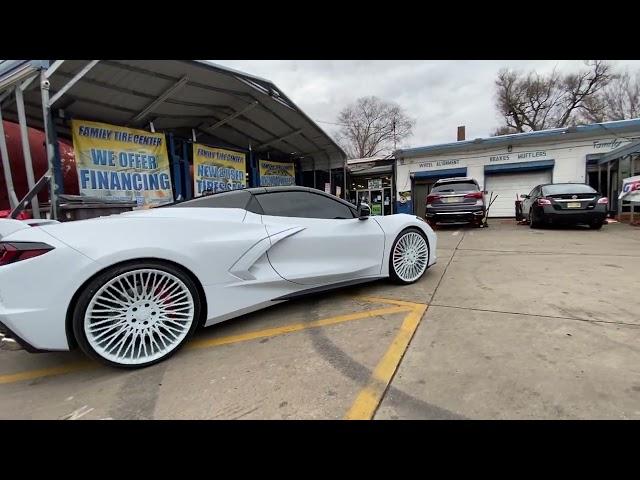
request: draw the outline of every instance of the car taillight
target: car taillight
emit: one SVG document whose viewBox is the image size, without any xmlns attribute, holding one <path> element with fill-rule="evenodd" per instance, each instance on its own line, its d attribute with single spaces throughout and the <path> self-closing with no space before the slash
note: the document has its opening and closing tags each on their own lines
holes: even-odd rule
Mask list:
<svg viewBox="0 0 640 480">
<path fill-rule="evenodd" d="M 39 256 L 53 249 L 51 246 L 44 243 L 30 242 L 0 242 L 0 266 L 2 266 L 23 260 Z"/>
<path fill-rule="evenodd" d="M 537 201 L 539 206 L 546 205 L 550 205 L 552 204 L 550 200 L 546 198 L 539 198 Z"/>
<path fill-rule="evenodd" d="M 596 202 L 599 204 L 608 204 L 608 199 L 607 197 L 603 197 L 601 198 Z"/>
<path fill-rule="evenodd" d="M 465 198 L 483 199 L 483 193 L 480 191 L 477 192 L 474 192 L 466 194 L 465 193 Z"/>
<path fill-rule="evenodd" d="M 431 194 L 427 196 L 427 203 L 432 203 L 434 201 L 439 199 L 440 197 L 440 195 L 431 195 Z"/>
</svg>

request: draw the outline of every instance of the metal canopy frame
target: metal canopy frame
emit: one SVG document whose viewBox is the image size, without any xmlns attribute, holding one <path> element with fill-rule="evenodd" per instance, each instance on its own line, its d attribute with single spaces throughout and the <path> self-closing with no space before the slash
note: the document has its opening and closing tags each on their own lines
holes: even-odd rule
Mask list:
<svg viewBox="0 0 640 480">
<path fill-rule="evenodd" d="M 270 81 L 203 61 L 185 60 L 174 61 L 78 60 L 22 60 L 18 61 L 0 61 L 0 123 L 5 119 L 18 120 L 29 190 L 36 185 L 28 139 L 28 125 L 44 130 L 51 193 L 50 216 L 55 220 L 58 214 L 57 201 L 60 179 L 56 180 L 56 159 L 57 133 L 70 138 L 71 132 L 65 121 L 71 117 L 137 127 L 148 125 L 150 129 L 170 133 L 182 130 L 194 132 L 192 142 L 202 136 L 205 143 L 223 143 L 239 149 L 256 152 L 294 161 L 326 159 L 329 168 L 345 166 L 346 154 L 331 138 Z M 13 184 L 4 132 L 0 124 L 0 154 L 11 208 L 23 207 L 24 201 L 18 201 Z M 31 199 L 35 219 L 41 217 L 37 196 Z M 35 95 L 34 88 L 40 83 L 40 95 Z"/>
</svg>

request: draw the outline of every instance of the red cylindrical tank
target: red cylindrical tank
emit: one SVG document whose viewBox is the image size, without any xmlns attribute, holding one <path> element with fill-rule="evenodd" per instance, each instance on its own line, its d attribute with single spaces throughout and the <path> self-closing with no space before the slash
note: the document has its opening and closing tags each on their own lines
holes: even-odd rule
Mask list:
<svg viewBox="0 0 640 480">
<path fill-rule="evenodd" d="M 14 187 L 18 199 L 24 197 L 29 190 L 26 174 L 19 125 L 5 120 L 3 124 Z M 77 173 L 73 148 L 71 142 L 59 138 L 59 146 L 64 189 L 65 194 L 79 194 Z M 48 169 L 48 161 L 46 156 L 44 132 L 33 128 L 28 128 L 28 134 L 34 173 L 34 182 L 38 180 Z M 0 162 L 0 210 L 10 209 L 7 190 L 5 182 L 4 172 Z M 48 202 L 48 189 L 44 188 L 38 196 L 40 202 Z"/>
</svg>

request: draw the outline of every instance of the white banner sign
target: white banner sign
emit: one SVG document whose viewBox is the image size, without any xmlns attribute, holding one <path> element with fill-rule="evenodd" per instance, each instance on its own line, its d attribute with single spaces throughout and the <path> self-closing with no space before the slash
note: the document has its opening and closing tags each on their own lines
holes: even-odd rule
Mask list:
<svg viewBox="0 0 640 480">
<path fill-rule="evenodd" d="M 623 180 L 623 187 L 621 192 L 619 196 L 619 200 L 622 200 L 636 203 L 640 203 L 640 175 L 624 179 Z"/>
</svg>

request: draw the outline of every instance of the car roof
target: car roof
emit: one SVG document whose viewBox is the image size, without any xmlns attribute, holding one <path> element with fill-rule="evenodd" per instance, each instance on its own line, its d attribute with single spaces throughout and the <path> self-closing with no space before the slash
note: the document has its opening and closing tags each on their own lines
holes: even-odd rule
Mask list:
<svg viewBox="0 0 640 480">
<path fill-rule="evenodd" d="M 308 187 L 292 185 L 290 186 L 280 186 L 258 187 L 253 187 L 245 189 L 238 191 L 247 191 L 252 194 L 269 193 L 273 192 L 286 191 L 302 191 L 316 193 L 327 193 L 322 190 L 316 189 Z"/>
<path fill-rule="evenodd" d="M 560 185 L 584 185 L 591 186 L 587 184 L 582 182 L 559 182 L 557 183 L 550 183 L 537 185 L 540 186 Z"/>
<path fill-rule="evenodd" d="M 176 202 L 170 204 L 162 205 L 164 207 L 168 207 L 178 203 L 182 203 L 199 198 L 203 198 L 208 196 L 229 195 L 244 195 L 248 194 L 252 195 L 257 195 L 269 193 L 284 192 L 293 192 L 297 191 L 302 192 L 307 192 L 321 195 L 329 197 L 346 205 L 351 208 L 355 208 L 355 206 L 349 202 L 334 195 L 326 193 L 325 191 L 309 187 L 292 185 L 292 186 L 255 187 L 240 189 L 223 191 L 209 194 L 198 197 L 194 197 L 193 199 Z"/>
<path fill-rule="evenodd" d="M 470 177 L 449 177 L 451 178 L 446 178 L 440 179 L 435 182 L 436 184 L 449 183 L 467 182 L 478 183 L 474 178 Z"/>
</svg>

